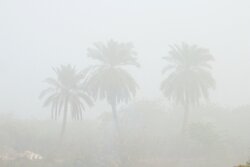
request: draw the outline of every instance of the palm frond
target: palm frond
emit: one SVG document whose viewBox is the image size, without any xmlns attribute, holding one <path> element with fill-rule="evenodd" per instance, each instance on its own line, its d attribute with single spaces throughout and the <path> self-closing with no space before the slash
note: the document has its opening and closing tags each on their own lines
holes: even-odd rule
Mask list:
<svg viewBox="0 0 250 167">
<path fill-rule="evenodd" d="M 168 77 L 162 82 L 161 87 L 163 94 L 171 100 L 171 99 L 179 103 L 184 103 L 197 104 L 200 98 L 208 99 L 208 91 L 215 87 L 215 82 L 209 70 L 211 69 L 209 62 L 213 60 L 212 56 L 207 49 L 201 48 L 195 45 L 188 45 L 187 43 L 183 43 L 180 45 L 176 45 L 170 46 L 169 56 L 163 58 L 169 63 L 163 71 L 164 72 L 169 71 Z"/>
<path fill-rule="evenodd" d="M 127 102 L 134 96 L 135 96 L 138 86 L 135 81 L 130 75 L 130 74 L 123 69 L 121 68 L 109 68 L 104 66 L 99 68 L 94 71 L 93 72 L 88 79 L 86 83 L 86 89 L 90 92 L 91 96 L 97 99 L 97 98 L 102 99 L 106 98 L 109 102 L 110 103 L 114 103 Z"/>
<path fill-rule="evenodd" d="M 106 65 L 114 66 L 133 65 L 137 67 L 139 67 L 139 63 L 137 61 L 136 57 L 136 53 L 134 50 L 134 46 L 130 43 L 120 43 L 113 40 L 109 40 L 106 44 L 99 42 L 94 44 L 94 47 L 87 50 L 87 56 L 91 58 L 97 60 Z"/>
<path fill-rule="evenodd" d="M 79 112 L 83 112 L 81 111 L 85 109 L 85 104 L 89 106 L 90 106 L 94 105 L 90 97 L 84 91 L 85 91 L 83 84 L 84 77 L 82 72 L 78 72 L 74 66 L 68 65 L 61 65 L 60 67 L 54 68 L 52 69 L 55 71 L 56 75 L 57 78 L 48 78 L 44 81 L 50 86 L 48 88 L 41 92 L 40 97 L 41 98 L 46 97 L 45 101 L 44 102 L 44 106 L 51 106 L 51 111 L 52 119 L 57 119 L 61 114 L 62 110 L 65 110 L 65 106 L 69 106 L 70 109 L 65 112 L 71 112 L 72 114 L 72 118 L 79 118 Z"/>
</svg>

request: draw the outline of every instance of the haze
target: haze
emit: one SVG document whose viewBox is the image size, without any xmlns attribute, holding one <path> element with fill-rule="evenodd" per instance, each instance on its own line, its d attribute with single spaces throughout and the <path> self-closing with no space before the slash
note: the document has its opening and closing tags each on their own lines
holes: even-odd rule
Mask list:
<svg viewBox="0 0 250 167">
<path fill-rule="evenodd" d="M 95 42 L 106 42 L 112 40 L 120 42 L 133 42 L 140 68 L 129 67 L 128 70 L 140 86 L 134 99 L 129 105 L 142 101 L 152 101 L 159 100 L 174 111 L 180 109 L 175 109 L 175 105 L 171 106 L 169 102 L 160 89 L 161 83 L 166 76 L 161 73 L 166 64 L 162 57 L 169 56 L 170 45 L 185 43 L 192 45 L 196 43 L 199 47 L 208 49 L 214 58 L 211 74 L 216 82 L 216 89 L 209 92 L 210 96 L 209 104 L 221 107 L 224 114 L 248 105 L 247 111 L 249 117 L 250 92 L 250 1 L 246 0 L 185 0 L 177 0 L 173 1 L 167 0 L 94 0 L 88 1 L 73 0 L 69 1 L 63 0 L 44 0 L 40 1 L 28 0 L 0 0 L 0 73 L 1 77 L 0 88 L 0 114 L 12 114 L 18 119 L 22 118 L 32 120 L 50 120 L 50 108 L 43 108 L 43 101 L 39 100 L 39 95 L 46 85 L 43 81 L 48 77 L 56 77 L 52 67 L 58 67 L 63 64 L 69 64 L 81 70 L 96 63 L 87 56 L 87 49 L 92 47 Z M 105 101 L 98 100 L 95 106 L 91 107 L 85 117 L 90 120 L 97 119 L 102 113 L 111 110 Z M 221 128 L 228 127 L 232 118 L 223 119 L 217 130 Z M 247 152 L 242 159 L 237 157 L 228 164 L 232 165 L 247 160 Z M 238 152 L 242 147 L 247 150 L 250 144 L 248 141 L 237 148 Z M 199 113 L 193 115 L 193 119 L 199 119 Z M 235 135 L 237 127 L 229 136 Z M 126 111 L 126 104 L 121 107 Z M 245 116 L 238 116 L 240 121 Z M 177 122 L 182 120 L 175 117 Z M 248 130 L 250 125 L 246 123 Z M 178 112 L 179 116 L 184 113 Z"/>
</svg>

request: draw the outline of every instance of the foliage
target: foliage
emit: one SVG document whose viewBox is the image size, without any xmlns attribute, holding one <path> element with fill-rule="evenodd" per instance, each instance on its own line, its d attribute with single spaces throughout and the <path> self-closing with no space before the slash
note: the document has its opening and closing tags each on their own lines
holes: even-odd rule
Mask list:
<svg viewBox="0 0 250 167">
<path fill-rule="evenodd" d="M 250 167 L 250 162 L 248 162 L 244 165 L 239 165 L 235 167 Z"/>
<path fill-rule="evenodd" d="M 170 46 L 171 49 L 168 56 L 163 58 L 169 63 L 162 72 L 169 72 L 168 76 L 162 83 L 161 88 L 165 96 L 173 100 L 178 103 L 185 104 L 197 104 L 201 97 L 208 98 L 208 90 L 215 86 L 215 82 L 211 75 L 209 71 L 211 68 L 209 62 L 213 60 L 212 56 L 207 49 L 200 48 L 195 45 L 189 45 L 183 42 L 182 45 L 178 45 Z"/>
<path fill-rule="evenodd" d="M 197 123 L 191 124 L 186 138 L 182 138 L 177 131 L 178 127 L 176 121 L 171 119 L 176 117 L 177 112 L 173 112 L 164 107 L 161 102 L 145 100 L 133 103 L 124 108 L 121 112 L 120 123 L 121 139 L 118 144 L 114 137 L 113 129 L 110 125 L 110 121 L 104 123 L 101 119 L 80 121 L 69 121 L 67 127 L 67 131 L 61 144 L 59 144 L 58 130 L 60 123 L 52 120 L 48 121 L 42 120 L 21 120 L 14 117 L 0 115 L 0 155 L 4 153 L 13 151 L 20 152 L 27 150 L 43 155 L 44 159 L 40 161 L 28 161 L 23 159 L 12 161 L 0 161 L 0 167 L 39 167 L 44 166 L 48 167 L 89 166 L 93 167 L 106 166 L 113 167 L 122 165 L 131 167 L 154 166 L 158 167 L 173 166 L 178 167 L 182 166 L 201 167 L 211 167 L 232 166 L 242 158 L 242 152 L 246 152 L 249 142 L 245 143 L 241 141 L 249 141 L 248 128 L 243 125 L 237 127 L 244 134 L 244 140 L 239 138 L 233 144 L 222 141 L 221 131 L 217 131 L 218 122 L 225 124 L 233 129 L 230 122 L 221 122 L 231 116 L 228 111 L 216 109 L 216 112 L 223 112 L 225 116 L 212 124 Z M 233 130 L 229 130 L 227 137 L 227 141 L 231 140 L 235 140 Z M 117 156 L 116 148 L 122 157 L 122 163 Z M 238 112 L 233 114 L 238 116 Z M 114 147 L 117 143 L 118 148 Z M 245 122 L 249 121 L 246 118 Z"/>
<path fill-rule="evenodd" d="M 93 48 L 88 48 L 88 56 L 93 59 L 98 61 L 102 64 L 94 65 L 96 66 L 91 66 L 89 70 L 89 74 L 87 79 L 86 84 L 90 94 L 96 99 L 99 97 L 101 99 L 107 99 L 108 103 L 114 105 L 123 102 L 128 102 L 134 95 L 135 97 L 136 90 L 138 86 L 135 81 L 130 75 L 123 67 L 127 65 L 139 66 L 136 60 L 135 56 L 136 54 L 133 47 L 132 43 L 119 43 L 115 41 L 109 40 L 106 45 L 102 43 L 96 43 Z"/>
<path fill-rule="evenodd" d="M 63 124 L 62 133 L 64 133 L 64 127 L 66 123 L 67 118 L 67 114 L 70 110 L 72 119 L 82 119 L 82 113 L 85 109 L 86 105 L 91 106 L 93 103 L 91 99 L 86 93 L 83 82 L 84 76 L 79 72 L 77 72 L 75 68 L 70 65 L 61 65 L 60 67 L 56 68 L 54 68 L 57 78 L 48 78 L 44 81 L 50 86 L 48 88 L 43 91 L 40 95 L 40 99 L 46 97 L 44 104 L 44 106 L 51 106 L 51 113 L 52 119 L 57 119 L 61 114 L 63 111 Z"/>
</svg>

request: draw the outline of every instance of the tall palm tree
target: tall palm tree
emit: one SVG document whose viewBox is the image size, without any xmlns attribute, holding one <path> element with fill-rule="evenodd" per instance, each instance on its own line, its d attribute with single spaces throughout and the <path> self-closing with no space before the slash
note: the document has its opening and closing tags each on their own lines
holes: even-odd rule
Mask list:
<svg viewBox="0 0 250 167">
<path fill-rule="evenodd" d="M 53 68 L 56 74 L 57 78 L 53 78 L 49 77 L 44 81 L 50 86 L 41 92 L 40 97 L 41 98 L 47 97 L 44 102 L 44 106 L 51 106 L 51 113 L 52 119 L 57 119 L 63 113 L 63 122 L 61 132 L 61 138 L 65 131 L 68 114 L 70 111 L 72 119 L 77 120 L 82 119 L 82 113 L 85 109 L 86 105 L 89 106 L 93 105 L 91 98 L 85 93 L 83 82 L 84 78 L 82 73 L 76 71 L 76 69 L 70 65 L 62 65 L 57 68 Z"/>
<path fill-rule="evenodd" d="M 133 65 L 139 67 L 135 57 L 136 53 L 131 43 L 119 43 L 110 39 L 107 44 L 101 43 L 95 43 L 93 48 L 89 48 L 87 53 L 88 57 L 98 61 L 100 64 L 95 65 L 90 67 L 90 71 L 86 82 L 87 87 L 90 93 L 95 99 L 99 98 L 100 99 L 106 99 L 112 108 L 112 111 L 116 127 L 118 130 L 117 104 L 124 102 L 127 103 L 136 93 L 138 86 L 133 78 L 124 68 L 124 66 L 129 65 Z"/>
<path fill-rule="evenodd" d="M 190 45 L 183 43 L 179 45 L 170 46 L 171 49 L 168 56 L 164 58 L 168 64 L 163 71 L 163 73 L 168 72 L 168 77 L 162 82 L 161 89 L 165 96 L 174 101 L 178 104 L 178 103 L 183 105 L 185 110 L 184 118 L 183 123 L 183 132 L 184 132 L 188 122 L 188 118 L 189 112 L 190 107 L 195 105 L 199 103 L 200 99 L 208 99 L 209 91 L 210 89 L 215 87 L 215 82 L 210 72 L 211 68 L 209 63 L 213 60 L 213 56 L 209 52 L 207 49 L 201 48 L 195 45 Z"/>
</svg>

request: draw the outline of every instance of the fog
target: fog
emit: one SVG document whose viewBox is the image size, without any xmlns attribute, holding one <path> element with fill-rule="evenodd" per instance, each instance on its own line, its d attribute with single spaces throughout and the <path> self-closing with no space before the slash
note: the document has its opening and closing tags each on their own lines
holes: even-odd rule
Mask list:
<svg viewBox="0 0 250 167">
<path fill-rule="evenodd" d="M 0 139 L 0 165 L 5 166 L 29 165 L 34 166 L 96 166 L 123 166 L 127 167 L 154 166 L 192 167 L 233 166 L 246 163 L 250 158 L 250 125 L 249 121 L 250 111 L 250 21 L 250 2 L 246 0 L 212 0 L 208 1 L 200 0 L 152 1 L 146 0 L 99 0 L 85 1 L 73 0 L 69 1 L 49 0 L 38 1 L 26 0 L 0 0 L 0 73 L 1 77 L 0 88 Z M 73 82 L 68 75 L 60 81 L 60 73 L 67 72 L 85 77 L 79 83 L 82 98 L 83 94 L 90 98 L 91 104 L 85 98 L 83 113 L 78 107 L 74 116 L 74 109 L 68 110 L 67 125 L 63 120 L 63 113 L 56 121 L 51 118 L 51 109 L 53 105 L 43 106 L 47 98 L 39 98 L 41 92 L 50 86 L 51 82 L 45 82 L 46 78 L 51 77 L 63 83 Z M 174 46 L 181 56 L 200 54 L 212 56 L 213 61 L 207 61 L 212 69 L 207 69 L 215 82 L 213 87 L 212 81 L 203 74 L 199 77 L 206 78 L 202 86 L 207 85 L 205 89 L 188 87 L 181 96 L 177 93 L 193 79 L 187 74 L 182 76 L 178 82 L 168 86 L 170 79 L 164 87 L 164 80 L 170 76 L 171 72 L 162 73 L 163 69 L 172 62 L 163 58 L 170 56 Z M 110 60 L 112 66 L 116 63 L 123 66 L 121 71 L 108 71 L 105 76 L 94 77 L 104 66 Z M 108 57 L 106 61 L 102 58 L 96 58 L 101 48 L 115 48 L 128 50 L 112 57 L 111 51 L 102 53 Z M 43 158 L 34 161 L 24 160 L 28 151 L 41 155 Z M 23 153 L 22 160 L 5 160 L 1 158 Z M 119 87 L 121 80 L 120 76 L 124 76 L 130 82 Z M 188 51 L 184 48 L 192 48 L 195 44 L 197 51 Z M 184 118 L 188 107 L 188 114 L 186 122 Z M 80 118 L 82 112 L 83 120 L 71 120 Z M 209 93 L 209 99 L 202 97 Z M 90 66 L 95 69 L 85 71 Z M 69 106 L 74 106 L 73 102 L 69 102 Z M 202 51 L 198 48 L 204 49 L 209 52 Z M 128 55 L 128 60 L 122 57 Z M 183 61 L 189 65 L 190 61 Z M 129 58 L 130 53 L 133 58 Z"/>
</svg>

